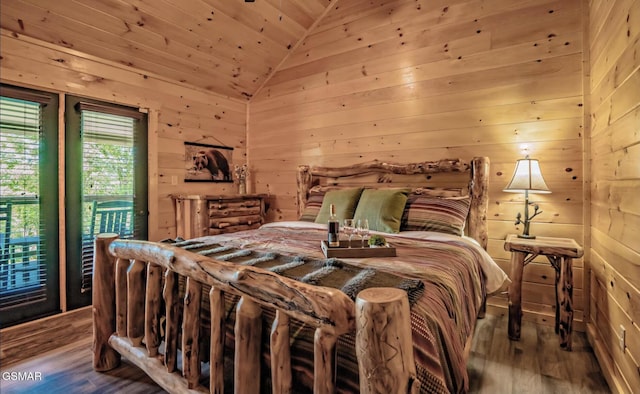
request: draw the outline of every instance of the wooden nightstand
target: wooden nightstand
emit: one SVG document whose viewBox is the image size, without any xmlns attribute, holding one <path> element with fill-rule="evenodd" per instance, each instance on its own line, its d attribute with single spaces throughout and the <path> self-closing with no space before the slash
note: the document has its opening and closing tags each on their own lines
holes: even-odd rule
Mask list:
<svg viewBox="0 0 640 394">
<path fill-rule="evenodd" d="M 520 340 L 522 311 L 521 302 L 521 295 L 523 268 L 536 257 L 540 255 L 546 256 L 556 271 L 555 283 L 556 301 L 555 332 L 560 335 L 560 346 L 567 350 L 571 350 L 571 337 L 573 314 L 573 290 L 572 259 L 581 257 L 584 253 L 582 248 L 574 239 L 545 237 L 537 237 L 533 239 L 520 238 L 516 235 L 508 235 L 504 245 L 505 250 L 512 252 L 511 263 L 511 273 L 510 278 L 512 282 L 509 288 L 509 311 L 508 334 L 511 340 Z"/>
</svg>

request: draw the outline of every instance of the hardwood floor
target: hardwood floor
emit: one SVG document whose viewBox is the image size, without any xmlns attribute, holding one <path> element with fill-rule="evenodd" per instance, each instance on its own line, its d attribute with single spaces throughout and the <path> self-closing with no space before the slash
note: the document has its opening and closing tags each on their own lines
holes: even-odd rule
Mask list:
<svg viewBox="0 0 640 394">
<path fill-rule="evenodd" d="M 484 319 L 478 320 L 470 357 L 467 368 L 469 375 L 471 393 L 564 393 L 568 394 L 607 393 L 611 392 L 584 333 L 575 331 L 572 335 L 572 352 L 562 350 L 559 345 L 559 339 L 552 327 L 523 321 L 520 341 L 509 341 L 507 334 L 507 315 L 487 315 Z"/>
<path fill-rule="evenodd" d="M 485 319 L 479 320 L 468 366 L 470 381 L 470 393 L 581 393 L 611 393 L 583 333 L 573 333 L 573 352 L 562 351 L 553 328 L 523 321 L 521 342 L 514 342 L 507 340 L 507 317 L 500 315 L 487 315 Z M 160 393 L 165 392 L 138 369 L 124 359 L 120 367 L 106 373 L 99 373 L 92 370 L 91 333 L 91 315 L 88 309 L 65 319 L 48 319 L 44 325 L 48 338 L 25 326 L 19 330 L 5 329 L 0 334 L 0 390 L 1 394 L 20 393 L 71 394 L 80 393 Z M 6 379 L 8 372 L 24 372 L 40 373 L 43 379 L 21 381 Z M 30 356 L 28 352 L 36 352 L 39 348 L 43 351 L 36 356 Z M 57 321 L 62 322 L 58 328 L 54 327 Z M 17 331 L 22 331 L 26 335 L 18 336 Z M 68 323 L 71 317 L 74 324 Z"/>
</svg>

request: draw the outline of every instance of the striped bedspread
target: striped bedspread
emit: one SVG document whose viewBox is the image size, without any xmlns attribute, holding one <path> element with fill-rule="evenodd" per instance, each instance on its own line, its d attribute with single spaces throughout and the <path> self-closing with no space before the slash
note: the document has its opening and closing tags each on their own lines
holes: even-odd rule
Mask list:
<svg viewBox="0 0 640 394">
<path fill-rule="evenodd" d="M 485 292 L 483 269 L 479 263 L 483 256 L 467 242 L 450 237 L 444 240 L 436 236 L 432 239 L 415 236 L 397 236 L 385 234 L 386 239 L 397 249 L 397 257 L 381 258 L 341 259 L 355 266 L 374 269 L 408 278 L 418 279 L 424 283 L 424 290 L 411 307 L 411 322 L 417 371 L 422 393 L 433 393 L 464 392 L 468 384 L 464 346 L 472 332 L 477 314 Z M 282 224 L 273 223 L 254 230 L 201 238 L 207 242 L 228 245 L 241 249 L 273 251 L 293 256 L 304 256 L 320 259 L 324 258 L 319 244 L 326 236 L 326 230 L 317 226 L 287 222 Z M 302 326 L 292 327 L 291 332 L 296 334 L 292 349 L 292 366 L 294 370 L 295 392 L 310 392 L 313 380 L 313 331 Z M 337 390 L 345 393 L 358 392 L 358 368 L 355 356 L 355 335 L 342 336 L 338 343 L 338 367 Z M 268 384 L 268 373 L 262 372 L 262 379 Z M 230 318 L 234 307 L 227 302 Z M 273 319 L 266 312 L 266 320 Z M 264 327 L 267 331 L 271 327 L 265 323 Z M 227 344 L 232 346 L 234 341 L 228 340 Z"/>
</svg>

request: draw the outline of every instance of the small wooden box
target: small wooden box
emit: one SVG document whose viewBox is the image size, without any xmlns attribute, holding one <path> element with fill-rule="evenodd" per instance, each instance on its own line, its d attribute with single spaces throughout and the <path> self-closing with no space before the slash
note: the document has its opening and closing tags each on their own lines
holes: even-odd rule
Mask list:
<svg viewBox="0 0 640 394">
<path fill-rule="evenodd" d="M 396 249 L 393 247 L 381 247 L 373 248 L 365 244 L 365 247 L 359 247 L 361 244 L 360 240 L 353 241 L 351 249 L 348 246 L 349 241 L 343 240 L 340 241 L 340 247 L 328 247 L 327 240 L 321 240 L 321 247 L 325 257 L 360 258 L 375 257 L 396 257 Z"/>
</svg>

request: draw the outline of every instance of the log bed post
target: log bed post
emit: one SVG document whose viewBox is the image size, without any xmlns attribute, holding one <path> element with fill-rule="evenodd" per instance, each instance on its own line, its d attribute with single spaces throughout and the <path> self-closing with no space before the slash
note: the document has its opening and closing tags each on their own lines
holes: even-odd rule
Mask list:
<svg viewBox="0 0 640 394">
<path fill-rule="evenodd" d="M 115 280 L 116 311 L 116 334 L 121 337 L 126 337 L 127 333 L 127 273 L 131 261 L 127 259 L 118 258 L 116 263 Z"/>
<path fill-rule="evenodd" d="M 186 282 L 186 290 L 184 298 L 184 310 L 182 340 L 182 349 L 183 375 L 186 380 L 189 390 L 197 387 L 200 376 L 199 334 L 201 320 L 200 316 L 202 289 L 202 284 L 191 277 L 187 277 Z"/>
<path fill-rule="evenodd" d="M 94 243 L 94 273 L 92 287 L 93 309 L 93 368 L 97 371 L 107 371 L 117 367 L 120 363 L 121 355 L 108 345 L 109 338 L 116 330 L 115 321 L 116 317 L 115 304 L 115 258 L 109 252 L 109 247 L 112 241 L 119 237 L 116 233 L 97 234 Z"/>
<path fill-rule="evenodd" d="M 248 297 L 243 296 L 238 303 L 236 309 L 235 338 L 234 381 L 234 385 L 235 393 L 244 394 L 260 393 L 260 359 L 262 319 L 261 321 L 262 311 L 260 305 L 253 301 Z"/>
<path fill-rule="evenodd" d="M 210 316 L 211 327 L 210 332 L 210 394 L 224 394 L 224 350 L 225 328 L 225 301 L 223 292 L 215 287 L 211 287 L 209 294 Z"/>
<path fill-rule="evenodd" d="M 165 301 L 166 320 L 165 335 L 165 351 L 164 362 L 168 373 L 176 372 L 177 364 L 178 342 L 180 315 L 179 303 L 178 274 L 170 270 L 166 270 L 165 277 L 165 284 L 163 290 L 163 297 Z"/>
<path fill-rule="evenodd" d="M 471 163 L 471 179 L 470 192 L 472 197 L 470 201 L 470 205 L 468 221 L 468 232 L 470 236 L 478 241 L 482 247 L 486 250 L 488 245 L 488 230 L 487 226 L 489 186 L 489 167 L 490 163 L 488 157 L 475 157 Z"/>
<path fill-rule="evenodd" d="M 291 359 L 290 350 L 290 320 L 288 315 L 280 309 L 278 309 L 274 320 L 272 326 L 270 338 L 271 365 L 272 383 L 272 390 L 273 394 L 286 394 L 291 393 L 292 387 Z"/>
<path fill-rule="evenodd" d="M 146 268 L 146 263 L 136 259 L 131 264 L 127 273 L 127 335 L 131 341 L 133 346 L 137 347 L 142 345 L 142 341 L 144 334 L 145 299 L 146 289 L 145 291 Z"/>
<path fill-rule="evenodd" d="M 410 310 L 406 292 L 397 288 L 370 288 L 359 292 L 356 301 L 356 348 L 360 377 L 360 394 L 389 393 L 418 393 L 421 384 L 417 379 L 413 351 L 413 346 L 410 322 Z"/>
<path fill-rule="evenodd" d="M 338 336 L 333 332 L 320 327 L 315 330 L 314 341 L 314 394 L 331 394 L 335 392 L 336 374 L 337 349 L 336 345 Z"/>
<path fill-rule="evenodd" d="M 158 349 L 161 342 L 160 333 L 160 320 L 162 277 L 162 268 L 152 263 L 147 263 L 147 283 L 145 300 L 145 342 L 148 353 L 150 357 L 154 357 L 158 355 Z"/>
<path fill-rule="evenodd" d="M 297 214 L 299 218 L 300 217 L 305 208 L 308 194 L 310 188 L 312 184 L 312 175 L 310 171 L 310 167 L 307 165 L 302 165 L 298 167 L 297 178 L 297 206 L 298 210 Z"/>
<path fill-rule="evenodd" d="M 472 196 L 470 203 L 469 215 L 468 219 L 469 235 L 480 243 L 483 249 L 487 250 L 488 244 L 488 224 L 487 226 L 488 212 L 489 184 L 489 175 L 490 162 L 488 157 L 474 157 L 471 163 L 471 175 L 472 183 L 470 186 L 470 192 Z M 485 296 L 478 312 L 478 318 L 484 318 L 486 311 L 486 296 Z"/>
</svg>

